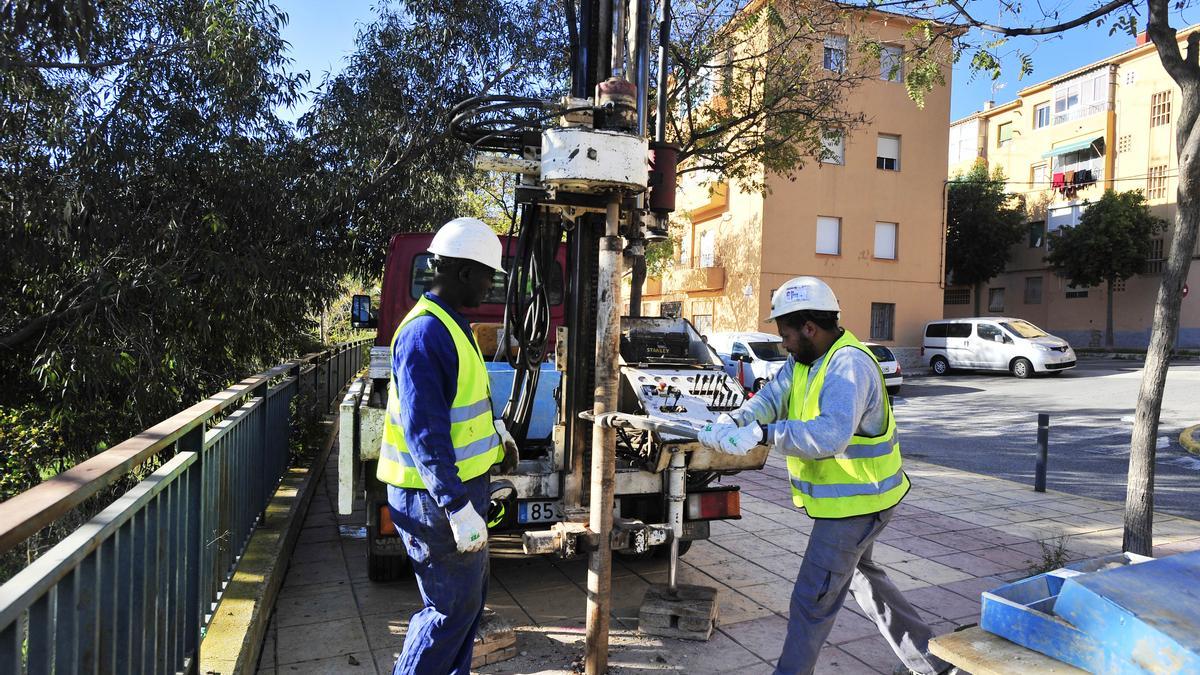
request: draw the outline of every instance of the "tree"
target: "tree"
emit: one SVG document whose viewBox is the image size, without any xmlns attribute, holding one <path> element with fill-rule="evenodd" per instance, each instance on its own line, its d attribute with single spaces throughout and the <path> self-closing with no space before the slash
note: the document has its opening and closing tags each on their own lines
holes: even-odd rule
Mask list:
<svg viewBox="0 0 1200 675">
<path fill-rule="evenodd" d="M 981 285 L 1003 271 L 1010 257 L 1010 247 L 1021 240 L 1023 233 L 1024 212 L 1013 196 L 1005 191 L 1005 177 L 999 168 L 989 174 L 986 163 L 980 159 L 966 175 L 959 175 L 947 183 L 947 226 L 946 245 L 947 269 L 955 284 L 969 284 L 973 290 L 975 315 L 981 313 Z"/>
<path fill-rule="evenodd" d="M 1114 344 L 1113 321 L 1114 284 L 1144 271 L 1154 235 L 1165 229 L 1166 222 L 1152 215 L 1141 191 L 1117 192 L 1107 189 L 1099 201 L 1086 207 L 1077 226 L 1061 228 L 1048 234 L 1049 252 L 1046 260 L 1075 286 L 1095 286 L 1105 282 L 1107 294 L 1105 345 L 1111 348 Z"/>
</svg>

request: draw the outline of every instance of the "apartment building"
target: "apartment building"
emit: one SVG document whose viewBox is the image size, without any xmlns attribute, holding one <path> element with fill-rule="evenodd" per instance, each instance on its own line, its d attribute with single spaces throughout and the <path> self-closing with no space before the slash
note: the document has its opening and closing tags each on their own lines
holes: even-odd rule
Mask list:
<svg viewBox="0 0 1200 675">
<path fill-rule="evenodd" d="M 981 159 L 1005 172 L 1009 191 L 1023 199 L 1028 219 L 1028 235 L 1013 248 L 1006 271 L 981 288 L 980 307 L 984 314 L 1022 317 L 1081 347 L 1103 347 L 1108 289 L 1075 287 L 1045 264 L 1048 232 L 1077 223 L 1088 202 L 1098 199 L 1105 189 L 1143 191 L 1155 214 L 1174 224 L 1177 164 L 1174 142 L 1181 92 L 1162 67 L 1153 45 L 1142 35 L 1131 49 L 1024 89 L 1011 102 L 986 108 L 950 125 L 948 165 L 952 177 Z M 1114 345 L 1142 349 L 1148 344 L 1153 313 L 1171 229 L 1155 240 L 1146 271 L 1114 287 Z M 1183 301 L 1178 347 L 1200 348 L 1200 304 L 1193 295 Z M 975 309 L 972 288 L 948 286 L 945 293 L 945 317 L 970 316 Z M 1189 289 L 1200 287 L 1200 265 L 1192 264 Z M 1200 29 L 1199 24 L 1179 32 L 1180 41 Z"/>
<path fill-rule="evenodd" d="M 942 213 L 950 97 L 950 68 L 944 70 L 946 86 L 929 92 L 922 110 L 907 95 L 900 70 L 910 19 L 890 13 L 865 12 L 842 33 L 824 38 L 823 67 L 846 68 L 860 55 L 848 48 L 861 30 L 885 44 L 877 77 L 855 88 L 846 105 L 866 113 L 867 124 L 828 136 L 826 161 L 811 161 L 791 179 L 765 174 L 766 194 L 718 177 L 685 174 L 679 197 L 680 215 L 675 225 L 676 256 L 671 269 L 659 278 L 649 278 L 644 288 L 642 310 L 646 315 L 675 314 L 689 318 L 702 333 L 736 330 L 774 330 L 767 322 L 772 292 L 793 276 L 815 275 L 829 282 L 842 305 L 842 323 L 862 339 L 893 346 L 902 358 L 917 354 L 924 323 L 941 317 L 944 242 Z"/>
</svg>

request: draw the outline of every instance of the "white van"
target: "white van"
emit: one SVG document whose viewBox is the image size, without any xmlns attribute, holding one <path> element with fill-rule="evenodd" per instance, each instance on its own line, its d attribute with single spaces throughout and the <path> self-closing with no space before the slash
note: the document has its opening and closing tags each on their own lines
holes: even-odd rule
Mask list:
<svg viewBox="0 0 1200 675">
<path fill-rule="evenodd" d="M 707 336 L 708 344 L 720 357 L 725 366 L 725 370 L 733 377 L 738 379 L 746 389 L 756 392 L 777 373 L 789 356 L 782 343 L 782 339 L 777 335 L 760 332 L 718 332 Z"/>
<path fill-rule="evenodd" d="M 934 374 L 943 375 L 953 369 L 1007 370 L 1020 378 L 1026 378 L 1041 372 L 1056 374 L 1076 366 L 1076 354 L 1065 340 L 1051 335 L 1023 319 L 1004 317 L 977 317 L 936 321 L 927 324 L 921 352 Z"/>
</svg>

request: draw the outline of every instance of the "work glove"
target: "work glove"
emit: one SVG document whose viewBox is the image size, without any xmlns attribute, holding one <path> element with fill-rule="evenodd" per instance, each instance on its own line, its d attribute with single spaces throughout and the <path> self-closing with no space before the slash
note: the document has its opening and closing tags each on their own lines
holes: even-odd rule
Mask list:
<svg viewBox="0 0 1200 675">
<path fill-rule="evenodd" d="M 519 450 L 516 441 L 507 429 L 503 419 L 496 419 L 494 422 L 495 429 L 497 434 L 500 438 L 504 453 L 502 458 L 498 465 L 498 473 L 501 475 L 510 475 L 515 471 L 519 460 Z"/>
<path fill-rule="evenodd" d="M 725 423 L 717 422 L 705 426 L 698 435 L 697 440 L 706 447 L 723 453 L 735 455 L 744 455 L 765 440 L 762 427 L 757 424 L 751 424 L 744 427 L 739 427 L 733 423 Z"/>
<path fill-rule="evenodd" d="M 728 413 L 721 413 L 718 417 L 716 421 L 717 424 L 731 424 L 735 426 L 741 426 L 738 421 Z"/>
<path fill-rule="evenodd" d="M 471 553 L 483 550 L 487 544 L 487 525 L 472 504 L 468 503 L 457 511 L 448 513 L 448 519 L 459 553 Z"/>
</svg>

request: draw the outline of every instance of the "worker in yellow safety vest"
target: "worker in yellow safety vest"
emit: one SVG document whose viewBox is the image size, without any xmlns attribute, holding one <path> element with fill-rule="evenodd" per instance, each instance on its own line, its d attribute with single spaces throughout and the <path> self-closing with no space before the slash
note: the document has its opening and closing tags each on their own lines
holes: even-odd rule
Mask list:
<svg viewBox="0 0 1200 675">
<path fill-rule="evenodd" d="M 700 444 L 729 454 L 744 454 L 764 443 L 786 456 L 794 505 L 815 520 L 791 598 L 787 634 L 775 675 L 809 674 L 814 671 L 821 649 L 849 592 L 878 627 L 902 662 L 898 672 L 939 673 L 950 667 L 927 652 L 931 631 L 872 557 L 872 547 L 911 485 L 902 467 L 896 424 L 881 372 L 873 355 L 851 332 L 839 326 L 840 306 L 830 286 L 815 277 L 803 276 L 788 281 L 774 293 L 769 321 L 775 322 L 790 357 L 777 376 L 735 412 L 721 416 L 699 434 Z"/>
<path fill-rule="evenodd" d="M 474 641 L 487 595 L 488 560 L 486 515 L 489 468 L 499 462 L 504 473 L 510 473 L 518 461 L 517 446 L 500 420 L 493 419 L 488 376 L 480 350 L 460 309 L 480 306 L 502 268 L 502 246 L 495 232 L 475 218 L 456 218 L 439 229 L 430 243 L 432 284 L 397 328 L 391 344 L 391 376 L 384 431 L 376 477 L 387 485 L 389 512 L 401 535 L 419 585 L 425 606 L 410 619 L 403 649 L 393 669 L 397 675 L 469 675 Z"/>
</svg>

